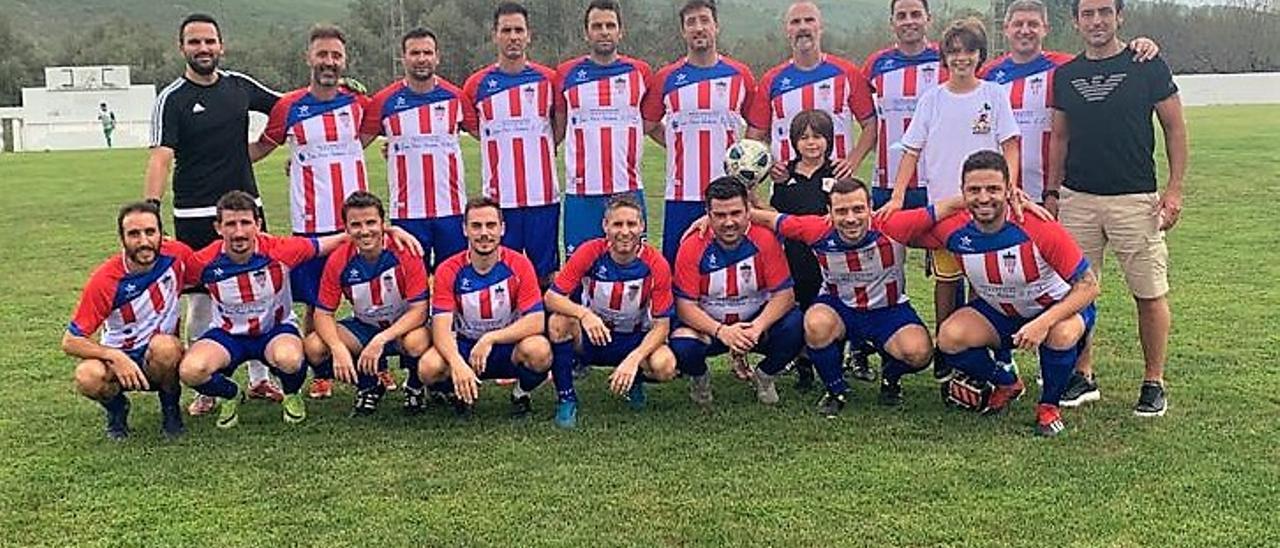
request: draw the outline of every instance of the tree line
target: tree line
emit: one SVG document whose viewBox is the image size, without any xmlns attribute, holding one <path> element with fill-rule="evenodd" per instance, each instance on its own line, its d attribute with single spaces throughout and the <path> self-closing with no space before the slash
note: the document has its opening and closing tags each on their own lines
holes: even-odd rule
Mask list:
<svg viewBox="0 0 1280 548">
<path fill-rule="evenodd" d="M 1280 9 L 1262 0 L 1257 3 L 1222 6 L 1190 6 L 1166 1 L 1134 3 L 1126 7 L 1126 22 L 1122 36 L 1150 36 L 1162 44 L 1164 57 L 1176 73 L 1280 72 Z M 349 74 L 374 89 L 399 77 L 399 36 L 405 29 L 420 25 L 430 27 L 439 35 L 442 58 L 440 74 L 459 84 L 474 70 L 493 61 L 488 5 L 470 0 L 353 0 L 343 21 L 336 21 L 348 35 Z M 151 83 L 161 87 L 180 74 L 181 62 L 172 30 L 125 19 L 106 19 L 60 39 L 53 46 L 42 48 L 6 15 L 0 12 L 0 106 L 20 103 L 20 88 L 43 85 L 42 66 L 118 64 L 130 65 L 134 83 Z M 278 90 L 292 89 L 305 84 L 309 78 L 302 58 L 309 22 L 292 28 L 279 25 L 260 36 L 226 36 L 225 66 L 245 71 Z M 586 51 L 581 31 L 584 0 L 527 0 L 533 33 L 532 58 L 548 66 Z M 623 53 L 649 61 L 656 69 L 683 54 L 674 1 L 664 4 L 668 9 L 645 9 L 637 2 L 623 2 L 626 35 L 621 46 Z M 751 29 L 722 29 L 721 49 L 751 66 L 759 74 L 788 55 L 779 17 Z M 877 22 L 855 32 L 829 30 L 824 36 L 824 49 L 860 63 L 865 56 L 891 42 L 886 22 Z M 1052 31 L 1046 43 L 1049 48 L 1070 51 L 1082 49 L 1070 20 L 1070 0 L 1049 0 Z M 933 36 L 939 36 L 946 21 L 973 14 L 987 22 L 995 54 L 1003 43 L 997 23 L 1006 0 L 994 0 L 990 13 L 935 8 Z"/>
</svg>

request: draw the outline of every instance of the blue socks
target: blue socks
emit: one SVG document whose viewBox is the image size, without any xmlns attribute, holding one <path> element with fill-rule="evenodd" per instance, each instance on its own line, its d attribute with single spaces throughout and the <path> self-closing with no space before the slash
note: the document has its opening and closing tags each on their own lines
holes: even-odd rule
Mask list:
<svg viewBox="0 0 1280 548">
<path fill-rule="evenodd" d="M 1059 405 L 1062 394 L 1065 390 L 1078 357 L 1078 349 L 1074 346 L 1067 350 L 1056 350 L 1041 344 L 1039 351 L 1041 371 L 1044 383 L 1042 389 L 1040 403 Z"/>
<path fill-rule="evenodd" d="M 983 346 L 978 348 L 971 348 L 955 354 L 943 353 L 947 364 L 966 373 L 971 376 L 981 380 L 986 380 L 998 385 L 1007 385 L 1014 384 L 1018 378 L 1010 371 L 996 365 L 989 350 Z"/>
<path fill-rule="evenodd" d="M 695 338 L 679 337 L 673 337 L 668 342 L 677 359 L 677 369 L 687 376 L 697 377 L 707 374 L 706 358 L 708 345 Z"/>
<path fill-rule="evenodd" d="M 558 401 L 577 401 L 576 392 L 574 385 L 573 372 L 575 354 L 572 340 L 563 342 L 553 343 L 552 348 L 553 359 L 552 366 L 552 374 Z"/>
<path fill-rule="evenodd" d="M 840 394 L 848 391 L 849 387 L 843 375 L 841 360 L 841 356 L 844 345 L 843 340 L 820 348 L 808 347 L 808 355 L 813 362 L 814 366 L 829 392 L 835 394 Z"/>
<path fill-rule="evenodd" d="M 268 366 L 274 372 L 280 381 L 282 392 L 287 395 L 297 394 L 300 390 L 306 379 L 307 370 L 306 367 L 300 367 L 298 371 L 294 373 L 286 373 L 282 370 L 278 368 Z"/>
</svg>

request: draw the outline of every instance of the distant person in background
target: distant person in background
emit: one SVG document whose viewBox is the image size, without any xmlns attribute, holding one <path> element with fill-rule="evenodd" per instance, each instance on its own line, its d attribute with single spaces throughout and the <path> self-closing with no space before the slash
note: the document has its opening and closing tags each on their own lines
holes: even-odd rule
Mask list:
<svg viewBox="0 0 1280 548">
<path fill-rule="evenodd" d="M 100 103 L 100 109 L 97 115 L 97 119 L 101 124 L 105 140 L 109 149 L 113 146 L 112 135 L 114 131 L 116 123 L 116 118 L 114 112 L 110 111 L 106 102 Z"/>
<path fill-rule="evenodd" d="M 224 49 L 216 19 L 206 14 L 191 14 L 179 26 L 179 47 L 187 65 L 183 75 L 158 93 L 151 117 L 150 154 L 145 175 L 144 198 L 159 207 L 165 191 L 166 181 L 172 169 L 174 231 L 176 239 L 194 249 L 202 249 L 220 237 L 215 230 L 216 204 L 221 196 L 232 190 L 247 191 L 261 205 L 247 150 L 249 110 L 268 114 L 280 95 L 242 73 L 217 69 Z M 212 314 L 210 297 L 199 287 L 189 294 L 186 322 L 188 339 L 197 340 L 209 327 Z M 248 364 L 249 398 L 267 398 L 280 402 L 284 395 L 269 379 L 266 368 L 259 362 L 253 361 Z M 217 403 L 211 398 L 197 397 L 187 410 L 194 416 L 209 413 Z"/>
</svg>

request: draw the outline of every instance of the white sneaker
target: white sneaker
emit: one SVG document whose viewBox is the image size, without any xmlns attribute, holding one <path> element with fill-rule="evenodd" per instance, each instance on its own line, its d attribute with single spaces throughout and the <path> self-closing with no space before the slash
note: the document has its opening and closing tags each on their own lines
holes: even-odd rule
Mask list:
<svg viewBox="0 0 1280 548">
<path fill-rule="evenodd" d="M 754 381 L 756 389 L 756 395 L 759 402 L 765 405 L 774 405 L 779 402 L 779 398 L 776 388 L 775 377 L 764 372 L 757 367 L 754 370 Z"/>
<path fill-rule="evenodd" d="M 709 406 L 713 401 L 713 397 L 710 384 L 710 373 L 704 373 L 703 375 L 691 377 L 690 384 L 690 397 L 693 402 L 701 406 Z"/>
</svg>

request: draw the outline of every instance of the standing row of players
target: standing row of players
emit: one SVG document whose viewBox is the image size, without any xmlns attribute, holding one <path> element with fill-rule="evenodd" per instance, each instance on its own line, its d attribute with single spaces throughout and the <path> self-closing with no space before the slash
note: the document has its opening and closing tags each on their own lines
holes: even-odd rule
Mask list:
<svg viewBox="0 0 1280 548">
<path fill-rule="evenodd" d="M 431 247 L 460 233 L 461 165 L 457 142 L 458 128 L 480 132 L 486 194 L 496 199 L 507 227 L 502 239 L 531 257 L 543 285 L 559 265 L 556 232 L 559 224 L 553 146 L 567 134 L 566 163 L 594 158 L 598 165 L 571 167 L 568 172 L 598 175 L 600 184 L 620 179 L 639 189 L 636 140 L 629 124 L 643 119 L 642 130 L 668 146 L 668 197 L 663 255 L 673 256 L 681 231 L 706 210 L 705 200 L 694 201 L 719 168 L 716 151 L 734 140 L 745 117 L 749 136 L 769 138 L 760 128 L 770 117 L 779 137 L 771 139 L 781 159 L 797 146 L 783 147 L 786 119 L 803 110 L 826 107 L 837 132 L 827 139 L 836 175 L 848 175 L 859 163 L 841 155 L 852 140 L 850 119 L 872 120 L 855 112 L 873 80 L 881 115 L 888 100 L 882 96 L 895 59 L 878 60 L 885 72 L 872 80 L 856 69 L 829 72 L 843 65 L 820 50 L 821 19 L 812 3 L 795 3 L 788 11 L 786 23 L 794 58 L 768 74 L 757 92 L 748 71 L 715 52 L 715 3 L 691 1 L 680 11 L 689 57 L 658 73 L 663 93 L 649 93 L 643 63 L 616 56 L 621 27 L 616 4 L 593 2 L 584 17 L 593 55 L 565 64 L 558 76 L 529 63 L 523 52 L 529 37 L 527 13 L 517 4 L 500 4 L 494 16 L 495 41 L 500 47 L 499 63 L 472 77 L 460 92 L 435 77 L 436 38 L 425 31 L 410 32 L 402 43 L 406 54 L 406 79 L 377 95 L 372 106 L 338 85 L 345 54 L 341 33 L 331 28 L 314 31 L 308 52 L 313 71 L 312 85 L 275 102 L 267 133 L 248 153 L 255 160 L 286 140 L 294 150 L 291 174 L 294 233 L 315 236 L 333 232 L 342 226 L 339 213 L 344 197 L 365 186 L 361 148 L 378 133 L 388 134 L 392 217 L 408 208 L 410 191 L 417 189 L 423 205 L 448 201 L 454 215 L 426 215 L 416 227 L 397 219 Z M 574 206 L 574 178 L 569 178 L 565 235 L 574 248 L 574 221 L 585 235 L 599 234 L 599 216 L 580 214 L 585 207 L 602 211 L 608 199 L 637 190 L 589 195 Z M 927 22 L 927 8 L 914 0 L 898 0 L 893 7 L 900 52 L 910 44 L 928 46 L 921 31 Z M 197 18 L 182 24 L 183 48 L 193 69 L 220 40 L 215 23 Z M 959 28 L 955 40 L 945 37 L 948 66 L 973 76 L 986 47 L 968 38 Z M 1018 133 L 1007 117 L 996 120 L 997 108 L 985 101 L 974 122 L 973 134 L 996 133 L 1001 145 Z M 322 260 L 293 268 L 294 291 L 309 304 L 317 304 Z M 874 133 L 864 131 L 850 152 L 860 161 L 875 144 Z M 1009 22 L 1026 11 L 1044 21 L 1043 7 L 1026 1 L 1010 11 Z M 934 81 L 945 81 L 945 72 L 910 63 L 903 75 L 933 72 Z M 905 203 L 900 189 L 884 215 Z M 901 90 L 919 89 L 919 81 L 903 82 Z M 894 152 L 881 137 L 882 158 Z M 1043 60 L 1037 39 L 1034 43 L 1033 60 Z M 381 120 L 364 114 L 367 109 L 383 114 Z M 614 97 L 627 108 L 610 109 Z M 162 99 L 156 110 L 169 116 Z M 449 254 L 436 249 L 434 262 Z M 908 159 L 922 151 L 908 148 Z M 781 367 L 767 359 L 761 366 Z M 942 176 L 937 184 L 957 179 Z M 877 175 L 889 169 L 881 162 Z"/>
</svg>

